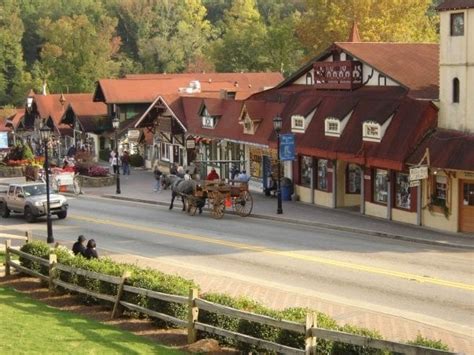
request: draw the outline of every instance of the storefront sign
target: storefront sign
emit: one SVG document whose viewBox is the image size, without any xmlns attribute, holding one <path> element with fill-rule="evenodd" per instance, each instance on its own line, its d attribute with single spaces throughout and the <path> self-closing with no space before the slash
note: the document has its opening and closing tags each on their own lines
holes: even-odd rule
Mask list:
<svg viewBox="0 0 474 355">
<path fill-rule="evenodd" d="M 428 178 L 428 167 L 426 166 L 420 166 L 418 167 L 414 167 L 410 168 L 410 178 L 409 176 L 410 181 L 412 181 L 426 179 Z"/>
<path fill-rule="evenodd" d="M 367 180 L 371 180 L 371 176 L 369 175 L 364 175 L 364 179 Z"/>
<path fill-rule="evenodd" d="M 295 135 L 293 134 L 281 134 L 280 137 L 280 160 L 285 161 L 291 161 L 295 160 Z"/>
<path fill-rule="evenodd" d="M 186 148 L 189 149 L 195 149 L 196 145 L 195 141 L 192 137 L 191 139 L 187 139 L 186 142 Z"/>
<path fill-rule="evenodd" d="M 412 180 L 411 182 L 410 180 L 409 186 L 412 187 L 416 187 L 420 186 L 420 182 L 422 181 L 418 180 Z"/>
<path fill-rule="evenodd" d="M 4 149 L 8 148 L 8 133 L 6 132 L 0 132 L 0 149 Z"/>
<path fill-rule="evenodd" d="M 128 133 L 128 137 L 129 141 L 133 142 L 137 142 L 139 140 L 141 131 L 139 130 L 129 130 Z"/>
</svg>

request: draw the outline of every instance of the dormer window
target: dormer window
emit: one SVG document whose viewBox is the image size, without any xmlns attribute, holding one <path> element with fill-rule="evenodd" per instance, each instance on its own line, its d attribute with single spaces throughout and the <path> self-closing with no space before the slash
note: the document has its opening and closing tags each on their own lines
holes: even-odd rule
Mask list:
<svg viewBox="0 0 474 355">
<path fill-rule="evenodd" d="M 367 121 L 363 123 L 363 140 L 366 141 L 375 142 L 379 142 L 381 141 L 386 130 L 390 124 L 391 121 L 394 115 L 393 113 L 382 125 L 377 122 L 373 121 Z"/>
<path fill-rule="evenodd" d="M 291 131 L 294 133 L 304 133 L 306 129 L 310 123 L 315 114 L 318 108 L 314 108 L 307 116 L 299 115 L 292 115 L 291 118 Z"/>
<path fill-rule="evenodd" d="M 211 116 L 202 116 L 202 126 L 203 128 L 214 129 L 216 121 L 215 117 Z"/>
<path fill-rule="evenodd" d="M 305 120 L 304 116 L 298 115 L 294 115 L 291 117 L 292 127 L 292 132 L 299 132 L 304 133 L 305 129 Z"/>
<path fill-rule="evenodd" d="M 341 120 L 336 117 L 327 117 L 325 120 L 325 135 L 327 136 L 336 137 L 340 137 L 353 111 L 351 111 Z"/>
</svg>

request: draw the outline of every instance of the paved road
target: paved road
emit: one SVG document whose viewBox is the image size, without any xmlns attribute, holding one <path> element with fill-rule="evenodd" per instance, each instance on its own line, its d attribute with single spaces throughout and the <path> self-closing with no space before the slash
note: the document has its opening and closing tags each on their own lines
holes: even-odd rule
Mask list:
<svg viewBox="0 0 474 355">
<path fill-rule="evenodd" d="M 72 241 L 81 233 L 96 239 L 100 248 L 123 254 L 133 254 L 205 270 L 216 270 L 227 277 L 266 283 L 271 282 L 273 286 L 284 290 L 289 288 L 322 298 L 420 321 L 472 337 L 474 311 L 473 253 L 464 251 L 302 226 L 228 215 L 218 222 L 205 213 L 201 216 L 189 217 L 181 212 L 179 207 L 170 212 L 164 207 L 94 198 L 70 199 L 71 209 L 68 219 L 54 222 L 56 240 Z M 19 216 L 1 221 L 5 226 L 25 223 Z M 36 235 L 44 234 L 44 223 L 33 224 Z M 19 229 L 33 227 L 26 224 L 14 227 Z"/>
</svg>

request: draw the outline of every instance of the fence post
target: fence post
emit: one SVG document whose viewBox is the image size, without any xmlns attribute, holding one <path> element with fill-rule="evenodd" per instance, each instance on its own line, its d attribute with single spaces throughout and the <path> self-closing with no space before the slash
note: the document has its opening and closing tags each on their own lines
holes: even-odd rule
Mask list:
<svg viewBox="0 0 474 355">
<path fill-rule="evenodd" d="M 112 319 L 116 317 L 118 312 L 121 310 L 120 304 L 120 300 L 122 296 L 123 292 L 124 285 L 126 281 L 126 279 L 130 277 L 131 275 L 130 271 L 125 271 L 122 276 L 121 282 L 118 286 L 116 298 L 111 316 Z"/>
<path fill-rule="evenodd" d="M 11 246 L 11 240 L 5 240 L 5 274 L 6 276 L 10 276 L 11 272 L 9 263 L 11 258 L 10 255 L 9 249 Z"/>
<path fill-rule="evenodd" d="M 54 282 L 54 278 L 56 277 L 56 273 L 57 255 L 55 254 L 50 254 L 49 257 L 49 290 L 50 294 L 54 292 L 54 287 L 55 289 Z"/>
<path fill-rule="evenodd" d="M 312 328 L 318 327 L 317 326 L 317 313 L 307 313 L 306 318 L 306 322 L 305 343 L 305 354 L 308 355 L 316 354 L 317 339 L 312 333 Z"/>
<path fill-rule="evenodd" d="M 25 233 L 26 240 L 26 243 L 31 243 L 33 241 L 33 237 L 32 232 L 31 230 L 27 231 Z"/>
<path fill-rule="evenodd" d="M 188 325 L 187 329 L 188 335 L 188 344 L 191 344 L 197 341 L 197 332 L 195 327 L 195 323 L 198 319 L 199 310 L 197 306 L 195 301 L 198 296 L 198 290 L 193 288 L 189 290 L 188 311 Z"/>
</svg>

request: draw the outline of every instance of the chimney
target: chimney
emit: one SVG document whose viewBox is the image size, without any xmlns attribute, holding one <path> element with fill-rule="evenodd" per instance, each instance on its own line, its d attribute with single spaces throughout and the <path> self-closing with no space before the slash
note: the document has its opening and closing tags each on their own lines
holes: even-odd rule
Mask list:
<svg viewBox="0 0 474 355">
<path fill-rule="evenodd" d="M 361 42 L 357 22 L 358 21 L 354 20 L 352 26 L 347 42 Z"/>
</svg>

